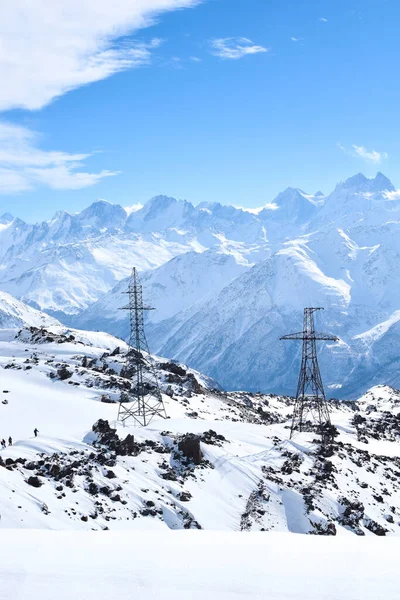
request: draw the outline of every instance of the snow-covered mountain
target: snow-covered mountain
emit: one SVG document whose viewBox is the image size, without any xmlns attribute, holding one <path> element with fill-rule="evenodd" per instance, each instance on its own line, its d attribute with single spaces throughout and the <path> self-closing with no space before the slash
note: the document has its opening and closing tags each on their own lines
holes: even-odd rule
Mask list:
<svg viewBox="0 0 400 600">
<path fill-rule="evenodd" d="M 212 247 L 221 247 L 226 251 L 232 245 L 232 254 L 247 253 L 247 249 L 262 248 L 266 244 L 264 227 L 253 216 L 241 210 L 214 204 L 207 207 L 195 207 L 188 202 L 160 196 L 150 200 L 140 209 L 129 214 L 123 207 L 100 200 L 74 216 L 60 210 L 50 221 L 31 225 L 5 214 L 0 225 L 0 285 L 2 289 L 38 308 L 52 313 L 64 319 L 87 308 L 129 274 L 133 265 L 142 271 L 158 267 L 177 255 L 190 251 L 201 252 Z"/>
<path fill-rule="evenodd" d="M 154 198 L 132 212 L 100 200 L 76 216 L 60 212 L 49 222 L 31 226 L 5 215 L 0 228 L 0 287 L 34 306 L 49 311 L 71 326 L 103 330 L 127 338 L 127 315 L 120 309 L 132 265 L 141 269 L 146 301 L 157 309 L 149 315 L 148 336 L 152 350 L 185 362 L 219 380 L 229 389 L 269 390 L 278 393 L 291 393 L 295 387 L 300 349 L 298 345 L 277 342 L 280 335 L 300 328 L 303 307 L 315 305 L 327 308 L 319 325 L 339 336 L 342 341 L 321 348 L 323 377 L 335 396 L 355 397 L 376 383 L 400 384 L 397 372 L 399 261 L 400 194 L 382 173 L 371 179 L 358 174 L 339 184 L 331 194 L 309 193 L 290 187 L 262 208 L 245 210 L 213 203 L 193 204 L 163 196 Z"/>
<path fill-rule="evenodd" d="M 242 244 L 224 239 L 223 245 L 201 254 L 188 253 L 144 275 L 143 280 L 145 293 L 157 310 L 149 316 L 148 334 L 152 350 L 185 362 L 217 379 L 228 389 L 268 390 L 278 393 L 291 393 L 295 389 L 300 345 L 278 342 L 280 335 L 301 329 L 303 307 L 308 306 L 323 306 L 326 310 L 319 325 L 340 337 L 340 343 L 321 346 L 322 375 L 334 396 L 355 397 L 372 385 L 382 382 L 399 386 L 397 340 L 400 275 L 398 266 L 400 251 L 400 195 L 385 176 L 379 173 L 373 180 L 359 174 L 338 185 L 330 195 L 324 196 L 321 192 L 311 195 L 299 190 L 289 188 L 263 209 L 247 213 L 254 223 L 260 223 L 267 243 L 260 248 L 255 241 L 251 250 L 248 237 Z M 116 309 L 121 305 L 120 293 L 128 283 L 124 282 L 81 314 L 77 322 L 82 327 L 101 327 L 126 337 L 127 323 Z M 225 251 L 240 266 L 234 278 L 227 261 L 209 264 L 210 258 Z"/>
</svg>

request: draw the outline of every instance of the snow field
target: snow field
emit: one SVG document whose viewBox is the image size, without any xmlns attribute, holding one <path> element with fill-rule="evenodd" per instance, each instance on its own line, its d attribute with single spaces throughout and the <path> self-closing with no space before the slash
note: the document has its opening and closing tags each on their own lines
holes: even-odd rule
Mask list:
<svg viewBox="0 0 400 600">
<path fill-rule="evenodd" d="M 298 536 L 287 534 L 199 532 L 190 531 L 170 533 L 155 531 L 107 532 L 73 532 L 19 531 L 3 530 L 1 538 L 3 550 L 0 565 L 0 600 L 69 600 L 73 598 L 91 600 L 239 600 L 396 600 L 398 596 L 398 558 L 400 543 L 398 538 L 385 539 L 348 537 L 344 538 L 327 538 L 316 536 Z"/>
</svg>

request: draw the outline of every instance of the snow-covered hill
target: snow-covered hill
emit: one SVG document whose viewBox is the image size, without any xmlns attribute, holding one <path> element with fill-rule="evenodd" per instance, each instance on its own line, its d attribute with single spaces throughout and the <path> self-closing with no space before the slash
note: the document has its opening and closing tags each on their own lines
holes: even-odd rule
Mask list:
<svg viewBox="0 0 400 600">
<path fill-rule="evenodd" d="M 0 329 L 18 327 L 25 327 L 29 326 L 40 327 L 48 327 L 61 325 L 58 321 L 52 317 L 27 305 L 5 292 L 0 292 Z"/>
<path fill-rule="evenodd" d="M 169 418 L 156 420 L 145 428 L 126 427 L 116 422 L 118 395 L 130 384 L 123 371 L 126 347 L 122 341 L 102 333 L 73 330 L 57 325 L 46 329 L 34 327 L 1 331 L 0 349 L 1 400 L 0 405 L 1 437 L 13 436 L 13 445 L 0 452 L 0 528 L 87 529 L 197 529 L 245 531 L 271 531 L 325 534 L 383 535 L 400 532 L 400 453 L 399 436 L 400 392 L 388 387 L 376 387 L 355 403 L 331 403 L 331 417 L 339 431 L 330 452 L 322 451 L 314 433 L 303 433 L 288 441 L 292 399 L 280 396 L 220 391 L 216 383 L 182 365 L 154 357 Z M 40 430 L 37 438 L 32 434 L 35 427 Z"/>
</svg>

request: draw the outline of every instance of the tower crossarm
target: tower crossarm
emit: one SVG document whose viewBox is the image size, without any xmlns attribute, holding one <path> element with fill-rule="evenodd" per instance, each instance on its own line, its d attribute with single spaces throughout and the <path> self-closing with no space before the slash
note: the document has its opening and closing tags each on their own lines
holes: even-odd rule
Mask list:
<svg viewBox="0 0 400 600">
<path fill-rule="evenodd" d="M 339 341 L 339 338 L 330 334 L 317 333 L 308 334 L 305 332 L 299 332 L 297 333 L 289 334 L 281 337 L 280 340 L 311 340 L 332 341 Z"/>
<path fill-rule="evenodd" d="M 155 310 L 155 308 L 151 307 L 142 306 L 141 305 L 140 310 L 147 311 Z M 131 306 L 129 305 L 126 306 L 117 308 L 119 309 L 117 310 L 131 310 Z"/>
<path fill-rule="evenodd" d="M 280 340 L 303 340 L 305 335 L 304 332 L 297 332 L 299 333 L 288 334 L 281 337 L 280 336 Z"/>
</svg>

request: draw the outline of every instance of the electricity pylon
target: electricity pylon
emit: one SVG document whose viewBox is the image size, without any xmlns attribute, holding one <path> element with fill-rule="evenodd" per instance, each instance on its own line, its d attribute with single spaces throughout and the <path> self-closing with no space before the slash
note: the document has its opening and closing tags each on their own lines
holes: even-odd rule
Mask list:
<svg viewBox="0 0 400 600">
<path fill-rule="evenodd" d="M 128 310 L 130 317 L 130 328 L 129 349 L 127 355 L 127 369 L 131 377 L 131 387 L 129 391 L 121 394 L 118 413 L 118 420 L 123 421 L 132 418 L 142 426 L 148 425 L 154 417 L 167 417 L 155 370 L 150 358 L 150 354 L 144 328 L 144 312 L 155 309 L 143 305 L 142 286 L 138 277 L 136 268 L 133 269 L 128 289 L 125 293 L 129 296 L 129 304 L 120 310 Z"/>
<path fill-rule="evenodd" d="M 290 439 L 296 430 L 303 431 L 310 420 L 316 424 L 321 434 L 323 443 L 330 437 L 332 430 L 328 406 L 321 377 L 317 356 L 316 341 L 338 341 L 337 336 L 315 332 L 314 319 L 314 312 L 324 309 L 318 307 L 304 308 L 303 328 L 302 332 L 286 335 L 279 339 L 284 340 L 302 340 L 302 360 L 290 433 Z"/>
</svg>

